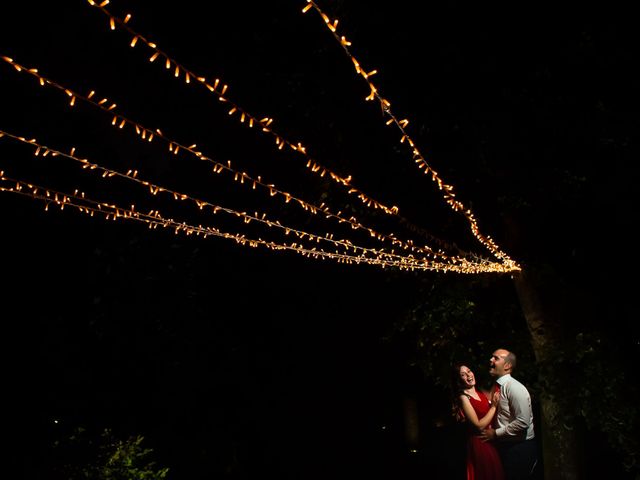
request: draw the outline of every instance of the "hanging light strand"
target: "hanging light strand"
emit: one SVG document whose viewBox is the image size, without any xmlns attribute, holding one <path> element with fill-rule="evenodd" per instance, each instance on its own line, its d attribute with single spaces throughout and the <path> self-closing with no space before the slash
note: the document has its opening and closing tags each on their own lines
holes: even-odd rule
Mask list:
<svg viewBox="0 0 640 480">
<path fill-rule="evenodd" d="M 335 260 L 341 263 L 358 264 L 364 263 L 382 267 L 391 267 L 409 271 L 422 270 L 449 271 L 448 266 L 426 260 L 411 262 L 396 261 L 380 258 L 370 258 L 342 253 L 327 252 L 315 247 L 309 248 L 295 242 L 287 244 L 264 240 L 259 238 L 255 239 L 248 238 L 244 235 L 224 232 L 214 227 L 198 225 L 193 225 L 162 216 L 156 209 L 146 214 L 135 210 L 120 207 L 113 203 L 100 202 L 91 199 L 81 192 L 77 191 L 73 194 L 65 193 L 27 182 L 7 177 L 4 172 L 0 170 L 0 191 L 27 196 L 45 203 L 45 211 L 49 210 L 51 206 L 57 206 L 63 211 L 67 206 L 90 216 L 101 215 L 106 220 L 131 220 L 146 223 L 148 227 L 154 229 L 158 227 L 169 228 L 176 234 L 197 235 L 205 238 L 209 236 L 230 239 L 243 246 L 256 247 L 260 246 L 279 251 L 290 251 L 310 258 Z M 459 273 L 479 273 L 462 271 Z"/>
<path fill-rule="evenodd" d="M 365 230 L 370 236 L 382 241 L 389 242 L 393 245 L 435 258 L 451 258 L 443 252 L 433 249 L 427 245 L 423 246 L 415 245 L 412 241 L 402 240 L 394 234 L 384 234 L 362 224 L 353 216 L 347 218 L 342 216 L 341 212 L 335 213 L 326 205 L 313 205 L 275 186 L 262 180 L 261 176 L 252 176 L 231 167 L 231 161 L 224 164 L 216 161 L 204 155 L 196 149 L 196 145 L 187 145 L 168 137 L 159 129 L 154 129 L 147 127 L 116 112 L 116 104 L 105 98 L 100 98 L 93 90 L 86 96 L 45 77 L 35 68 L 27 68 L 8 57 L 0 57 L 4 61 L 13 66 L 16 71 L 24 72 L 37 78 L 40 85 L 53 87 L 58 91 L 62 92 L 70 98 L 69 107 L 74 106 L 77 100 L 85 102 L 112 116 L 111 125 L 121 130 L 126 126 L 131 126 L 140 139 L 151 142 L 155 137 L 166 142 L 171 153 L 176 154 L 180 151 L 186 152 L 199 159 L 213 164 L 213 172 L 217 174 L 224 172 L 231 174 L 237 183 L 251 185 L 252 190 L 258 187 L 263 191 L 267 191 L 271 197 L 278 196 L 286 203 L 292 202 L 312 214 L 319 214 L 342 223 L 347 223 L 355 230 Z M 461 261 L 468 257 L 474 260 L 480 257 L 462 251 L 463 256 L 456 256 L 454 261 Z M 455 251 L 454 247 L 449 246 L 449 251 Z"/>
<path fill-rule="evenodd" d="M 28 139 L 0 129 L 0 137 L 6 137 L 30 146 L 34 148 L 34 155 L 51 158 L 62 157 L 69 159 L 80 165 L 84 169 L 97 174 L 103 179 L 117 177 L 136 183 L 144 188 L 144 191 L 153 196 L 163 193 L 168 197 L 176 201 L 182 202 L 186 201 L 194 205 L 200 210 L 207 211 L 214 214 L 222 212 L 238 218 L 242 218 L 245 223 L 256 222 L 271 228 L 279 229 L 298 237 L 315 243 L 328 242 L 336 247 L 357 252 L 364 256 L 369 255 L 394 261 L 410 263 L 421 260 L 378 249 L 357 246 L 349 240 L 343 239 L 335 239 L 333 235 L 318 235 L 283 225 L 278 221 L 272 221 L 266 218 L 265 214 L 259 215 L 257 212 L 253 215 L 238 211 L 202 200 L 194 198 L 186 194 L 163 187 L 141 179 L 138 170 L 125 173 L 103 167 L 73 154 L 68 154 L 39 143 L 34 139 Z M 476 270 L 478 266 L 470 262 L 453 258 L 442 258 L 440 262 L 443 266 L 449 262 L 457 270 L 467 269 Z M 492 268 L 490 264 L 482 263 L 481 268 L 485 269 Z M 499 268 L 499 263 L 492 267 Z"/>
<path fill-rule="evenodd" d="M 292 142 L 279 133 L 271 126 L 273 118 L 267 116 L 260 119 L 229 99 L 226 93 L 228 86 L 217 79 L 213 82 L 208 82 L 205 77 L 199 75 L 187 68 L 158 47 L 158 44 L 149 40 L 143 35 L 131 27 L 128 23 L 132 16 L 128 13 L 124 20 L 112 14 L 109 10 L 105 8 L 108 2 L 98 3 L 92 0 L 88 0 L 89 4 L 108 17 L 110 30 L 115 30 L 117 26 L 126 31 L 132 38 L 130 44 L 132 48 L 139 44 L 143 44 L 152 51 L 148 61 L 154 62 L 158 59 L 164 60 L 164 70 L 178 77 L 183 73 L 186 84 L 198 83 L 205 87 L 207 91 L 217 96 L 219 101 L 229 105 L 228 116 L 233 117 L 251 128 L 255 124 L 261 126 L 261 131 L 272 135 L 275 139 L 275 144 L 280 151 L 286 145 L 306 158 L 306 166 L 309 171 L 322 177 L 327 176 L 346 189 L 350 195 L 354 195 L 368 208 L 379 209 L 390 215 L 397 217 L 402 225 L 406 226 L 409 230 L 439 244 L 450 251 L 457 251 L 461 256 L 481 258 L 480 255 L 466 252 L 453 245 L 439 239 L 422 228 L 415 226 L 407 219 L 399 215 L 399 210 L 397 206 L 389 207 L 364 193 L 353 185 L 351 175 L 345 177 L 338 174 L 310 157 L 301 142 Z M 337 21 L 332 24 L 333 29 L 337 25 Z M 376 72 L 369 72 L 368 76 L 372 75 Z M 400 125 L 407 120 L 398 122 Z M 191 82 L 194 78 L 198 82 Z M 306 8 L 310 8 L 310 3 Z"/>
<path fill-rule="evenodd" d="M 337 32 L 338 19 L 333 20 L 326 14 L 322 10 L 314 0 L 304 0 L 308 3 L 301 11 L 305 13 L 312 8 L 318 13 L 333 36 L 352 63 L 357 74 L 364 79 L 369 88 L 369 94 L 364 100 L 369 101 L 376 100 L 380 105 L 382 111 L 387 118 L 386 124 L 396 126 L 400 133 L 400 143 L 404 144 L 410 148 L 413 161 L 437 186 L 442 193 L 444 201 L 456 212 L 461 212 L 466 217 L 474 237 L 496 257 L 516 270 L 521 269 L 490 237 L 481 234 L 476 218 L 472 211 L 456 198 L 453 186 L 444 182 L 438 174 L 427 161 L 413 141 L 406 129 L 409 119 L 399 119 L 392 113 L 391 104 L 388 100 L 381 96 L 377 87 L 370 79 L 378 70 L 368 71 L 362 67 L 360 63 L 351 52 L 352 43 Z"/>
</svg>

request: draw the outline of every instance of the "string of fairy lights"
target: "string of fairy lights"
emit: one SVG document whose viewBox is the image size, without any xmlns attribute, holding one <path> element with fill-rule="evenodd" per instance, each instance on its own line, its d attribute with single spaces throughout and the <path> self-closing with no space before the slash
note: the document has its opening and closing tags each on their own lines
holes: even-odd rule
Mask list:
<svg viewBox="0 0 640 480">
<path fill-rule="evenodd" d="M 217 95 L 217 99 L 221 102 L 229 105 L 228 116 L 237 118 L 241 124 L 246 124 L 250 129 L 256 124 L 263 125 L 259 131 L 272 135 L 275 139 L 275 145 L 281 151 L 286 145 L 306 159 L 306 167 L 312 172 L 322 177 L 326 175 L 341 186 L 347 188 L 348 194 L 356 194 L 357 198 L 367 207 L 379 209 L 388 214 L 398 217 L 403 225 L 413 232 L 422 234 L 450 251 L 457 251 L 463 255 L 467 254 L 455 246 L 434 237 L 421 228 L 414 225 L 406 219 L 399 216 L 399 210 L 397 206 L 388 207 L 379 201 L 366 194 L 354 186 L 352 175 L 345 176 L 338 174 L 309 156 L 306 149 L 301 142 L 292 142 L 272 127 L 273 118 L 268 116 L 260 119 L 235 102 L 226 94 L 228 85 L 217 78 L 209 83 L 206 78 L 196 73 L 158 47 L 157 42 L 152 41 L 129 25 L 132 15 L 128 14 L 122 19 L 110 12 L 106 7 L 108 0 L 98 3 L 93 0 L 88 0 L 89 4 L 108 17 L 110 30 L 115 30 L 117 26 L 127 32 L 131 38 L 130 44 L 132 48 L 139 44 L 145 45 L 149 49 L 148 60 L 153 63 L 157 61 L 165 67 L 165 71 L 177 78 L 183 77 L 185 84 L 190 85 L 199 84 L 205 87 L 207 92 Z M 507 263 L 512 263 L 510 259 L 493 245 L 490 239 L 486 239 L 480 235 L 475 224 L 478 239 L 498 258 Z M 440 189 L 452 188 L 440 182 Z M 192 83 L 193 78 L 198 81 Z M 433 250 L 429 246 L 426 250 Z M 374 74 L 370 71 L 369 76 Z M 408 122 L 404 120 L 399 123 Z M 390 106 L 386 101 L 385 105 Z"/>
<path fill-rule="evenodd" d="M 22 136 L 0 129 L 0 137 L 11 139 L 31 146 L 35 156 L 63 157 L 77 163 L 84 169 L 98 172 L 103 179 L 118 177 L 141 185 L 153 196 L 163 192 L 175 200 L 187 201 L 201 210 L 215 214 L 221 212 L 241 219 L 246 224 L 254 222 L 296 237 L 295 243 L 246 237 L 242 234 L 224 232 L 216 227 L 197 225 L 176 221 L 161 214 L 157 208 L 145 213 L 138 211 L 133 205 L 127 209 L 116 206 L 114 202 L 101 202 L 89 199 L 84 193 L 64 194 L 55 190 L 0 175 L 0 191 L 29 196 L 48 205 L 52 202 L 62 208 L 69 206 L 82 213 L 92 215 L 99 213 L 110 219 L 124 219 L 145 222 L 152 228 L 159 226 L 174 228 L 174 232 L 232 239 L 243 245 L 290 251 L 312 258 L 330 259 L 346 263 L 366 263 L 379 266 L 413 270 L 431 270 L 462 273 L 505 272 L 517 271 L 520 267 L 495 245 L 491 238 L 481 235 L 473 214 L 454 198 L 453 187 L 444 183 L 437 174 L 426 162 L 405 130 L 408 120 L 399 120 L 391 113 L 390 103 L 381 97 L 368 78 L 376 72 L 365 74 L 347 48 L 351 44 L 343 37 L 339 38 L 336 32 L 338 21 L 331 22 L 314 1 L 307 0 L 303 13 L 313 7 L 318 11 L 356 66 L 356 70 L 369 82 L 371 93 L 367 100 L 378 99 L 389 118 L 387 125 L 395 123 L 402 132 L 401 143 L 407 142 L 413 149 L 414 160 L 425 173 L 429 172 L 444 194 L 445 201 L 456 211 L 463 211 L 470 223 L 473 234 L 499 261 L 492 261 L 475 254 L 450 255 L 426 245 L 418 246 L 411 240 L 401 240 L 393 233 L 384 234 L 364 225 L 353 216 L 347 218 L 340 212 L 334 213 L 326 203 L 315 205 L 289 193 L 255 176 L 231 167 L 231 162 L 221 163 L 203 154 L 195 144 L 188 146 L 164 135 L 159 128 L 152 129 L 132 120 L 116 111 L 117 105 L 106 98 L 97 97 L 93 90 L 87 95 L 82 95 L 43 76 L 34 68 L 26 68 L 9 57 L 0 57 L 18 72 L 26 72 L 36 78 L 41 86 L 51 86 L 67 95 L 72 108 L 78 99 L 112 116 L 111 125 L 119 129 L 129 125 L 142 140 L 150 142 L 155 138 L 165 141 L 171 154 L 186 152 L 198 159 L 211 163 L 214 174 L 229 173 L 237 183 L 250 185 L 253 190 L 263 190 L 314 215 L 350 225 L 352 229 L 365 232 L 373 239 L 391 245 L 391 249 L 366 247 L 332 233 L 320 235 L 289 226 L 278 220 L 269 219 L 265 213 L 250 214 L 212 203 L 142 179 L 136 169 L 122 172 L 104 167 L 75 155 L 74 148 L 68 154 Z M 359 198 L 366 206 L 400 218 L 397 207 L 388 207 L 368 196 L 353 186 L 351 176 L 340 176 L 311 158 L 301 142 L 291 142 L 272 128 L 272 117 L 257 118 L 226 97 L 228 86 L 217 79 L 211 82 L 189 70 L 129 26 L 130 13 L 123 20 L 113 15 L 105 8 L 109 0 L 98 3 L 88 0 L 89 4 L 109 17 L 109 26 L 113 31 L 118 25 L 132 35 L 131 48 L 140 43 L 153 50 L 148 61 L 164 60 L 165 70 L 171 70 L 175 77 L 183 76 L 186 84 L 201 84 L 220 101 L 229 105 L 228 118 L 235 117 L 250 128 L 257 125 L 261 131 L 274 137 L 277 148 L 281 150 L 286 146 L 305 157 L 307 170 L 322 177 L 327 176 Z M 318 246 L 323 243 L 331 244 L 335 250 L 330 252 Z"/>
<path fill-rule="evenodd" d="M 118 177 L 142 186 L 149 195 L 165 194 L 175 201 L 192 203 L 200 210 L 215 214 L 220 212 L 240 218 L 245 223 L 257 222 L 274 229 L 280 229 L 287 235 L 295 235 L 300 241 L 305 240 L 316 243 L 327 242 L 339 248 L 352 252 L 351 256 L 357 257 L 363 262 L 369 262 L 372 258 L 405 267 L 411 267 L 424 266 L 425 262 L 411 257 L 356 245 L 345 239 L 337 239 L 327 236 L 317 235 L 298 229 L 283 225 L 279 222 L 267 219 L 265 214 L 250 214 L 214 204 L 205 200 L 195 198 L 187 194 L 166 188 L 140 178 L 138 170 L 124 173 L 116 170 L 103 167 L 86 159 L 77 157 L 74 151 L 68 154 L 39 143 L 34 139 L 28 139 L 0 130 L 0 137 L 6 137 L 27 145 L 31 145 L 34 149 L 34 155 L 51 158 L 62 157 L 73 161 L 84 169 L 97 173 L 102 180 Z M 462 259 L 455 265 L 443 262 L 431 262 L 434 268 L 447 268 L 457 271 L 467 270 L 472 271 L 477 267 L 471 263 Z M 127 210 L 129 214 L 137 212 L 134 205 Z M 152 210 L 148 215 L 154 215 L 158 214 L 157 210 Z M 335 254 L 340 255 L 336 250 Z"/>
<path fill-rule="evenodd" d="M 352 43 L 345 36 L 338 33 L 339 19 L 332 20 L 318 5 L 314 0 L 304 0 L 308 3 L 301 11 L 305 13 L 313 8 L 321 17 L 334 38 L 338 41 L 343 50 L 352 63 L 357 74 L 364 79 L 369 88 L 369 95 L 365 97 L 366 101 L 378 101 L 382 111 L 387 118 L 386 125 L 394 125 L 400 132 L 399 143 L 409 145 L 413 160 L 417 167 L 434 182 L 443 193 L 444 200 L 454 211 L 463 213 L 469 222 L 473 235 L 482 244 L 497 258 L 514 267 L 519 268 L 515 262 L 504 252 L 498 247 L 491 237 L 482 235 L 479 229 L 478 223 L 473 212 L 457 199 L 452 185 L 446 183 L 432 166 L 426 160 L 407 131 L 408 119 L 398 119 L 391 110 L 391 104 L 386 98 L 382 97 L 377 86 L 372 82 L 371 77 L 379 72 L 375 70 L 367 71 L 351 52 Z"/>
<path fill-rule="evenodd" d="M 39 74 L 37 69 L 24 67 L 7 57 L 3 57 L 4 61 L 10 64 L 19 72 L 27 72 L 37 78 L 40 85 L 45 86 L 52 86 L 69 97 L 69 106 L 75 106 L 78 98 L 104 111 L 114 115 L 111 124 L 121 129 L 126 125 L 133 125 L 138 136 L 142 139 L 150 142 L 154 137 L 154 131 L 115 112 L 116 105 L 105 98 L 98 100 L 95 96 L 95 91 L 91 91 L 88 95 L 84 96 L 49 79 Z M 440 253 L 418 247 L 409 243 L 400 241 L 394 237 L 382 235 L 356 222 L 354 218 L 346 219 L 331 213 L 327 206 L 318 208 L 277 189 L 274 185 L 268 184 L 270 195 L 280 193 L 287 203 L 293 198 L 305 209 L 315 214 L 320 211 L 328 218 L 336 218 L 341 222 L 350 223 L 353 229 L 366 229 L 370 235 L 379 239 L 386 239 L 401 247 L 412 251 L 430 255 L 446 262 L 470 264 L 467 260 L 456 257 L 448 257 Z M 177 154 L 179 149 L 189 152 L 202 160 L 214 162 L 214 171 L 218 173 L 226 170 L 234 173 L 234 181 L 252 183 L 254 188 L 258 185 L 265 187 L 265 183 L 254 179 L 244 172 L 235 171 L 228 165 L 224 165 L 214 161 L 194 150 L 196 145 L 187 146 L 166 137 L 160 130 L 156 129 L 156 137 L 165 140 L 168 144 L 170 152 Z M 476 269 L 472 266 L 471 271 Z"/>
<path fill-rule="evenodd" d="M 114 114 L 115 110 L 116 105 L 105 98 L 98 100 L 93 90 L 86 97 L 58 84 L 38 73 L 37 69 L 29 69 L 4 56 L 4 61 L 10 64 L 19 72 L 27 72 L 37 78 L 40 85 L 53 87 L 69 96 L 69 106 L 75 106 L 78 99 L 86 102 L 105 112 L 109 112 L 115 115 L 112 120 L 111 124 L 121 129 L 126 125 L 133 125 L 137 134 L 140 138 L 149 142 L 153 139 L 154 131 L 119 114 Z M 429 251 L 391 237 L 381 235 L 359 224 L 354 223 L 354 219 L 345 219 L 331 213 L 326 207 L 320 208 L 307 204 L 302 199 L 294 199 L 307 210 L 315 214 L 321 212 L 328 218 L 337 218 L 342 222 L 350 223 L 353 229 L 367 229 L 370 235 L 380 239 L 388 239 L 403 248 L 415 252 L 425 253 L 441 260 L 433 263 L 435 269 L 452 269 L 451 265 L 456 264 L 455 271 L 463 269 L 469 272 L 477 271 L 476 263 L 459 257 L 448 257 L 440 253 Z M 202 160 L 212 161 L 215 165 L 214 171 L 218 173 L 224 170 L 234 172 L 234 180 L 240 183 L 253 183 L 252 188 L 255 189 L 257 184 L 265 186 L 264 182 L 258 182 L 244 172 L 235 171 L 228 165 L 224 165 L 211 160 L 195 150 L 196 145 L 186 146 L 168 138 L 156 128 L 156 137 L 161 138 L 167 142 L 172 153 L 177 154 L 178 148 L 191 153 Z M 279 222 L 266 219 L 264 214 L 251 216 L 219 206 L 211 206 L 216 210 L 227 211 L 242 216 L 249 221 L 256 219 L 270 226 L 279 225 Z M 110 177 L 117 175 L 135 178 L 138 172 L 132 169 L 125 174 L 114 172 L 76 158 L 86 167 L 93 169 L 98 168 L 104 171 L 103 176 Z M 288 231 L 313 240 L 324 239 L 328 241 L 332 241 L 328 236 L 316 235 L 300 231 L 290 227 L 283 227 Z M 269 186 L 270 196 L 280 192 L 287 203 L 294 197 L 270 184 Z M 46 154 L 55 150 L 42 146 L 31 140 L 36 147 L 35 154 L 39 154 L 41 150 Z M 172 190 L 156 185 L 149 185 L 152 193 L 160 191 L 170 192 Z M 173 192 L 174 198 L 184 199 L 189 197 L 182 193 Z M 376 255 L 394 256 L 397 254 L 380 251 Z M 193 199 L 198 205 L 206 205 L 205 201 Z M 23 137 L 8 134 L 9 138 L 22 139 Z M 346 240 L 334 242 L 346 246 Z M 482 262 L 485 267 L 488 263 Z"/>
<path fill-rule="evenodd" d="M 189 146 L 167 136 L 159 129 L 153 129 L 145 126 L 119 113 L 115 113 L 117 105 L 106 98 L 96 97 L 94 89 L 86 96 L 41 75 L 36 68 L 27 68 L 8 57 L 0 57 L 4 61 L 13 66 L 16 71 L 25 72 L 35 77 L 41 86 L 50 86 L 63 93 L 69 97 L 69 107 L 76 106 L 78 99 L 112 116 L 111 125 L 121 130 L 126 126 L 131 126 L 140 139 L 150 143 L 155 138 L 165 141 L 170 152 L 175 155 L 180 151 L 189 153 L 200 160 L 213 164 L 213 172 L 219 174 L 224 172 L 232 174 L 233 180 L 241 184 L 249 184 L 253 190 L 257 188 L 268 192 L 270 196 L 279 196 L 286 203 L 292 202 L 314 215 L 322 214 L 326 218 L 336 220 L 340 223 L 349 224 L 353 230 L 363 230 L 380 241 L 386 241 L 397 247 L 443 260 L 455 263 L 462 262 L 469 263 L 460 256 L 450 257 L 427 246 L 419 246 L 410 241 L 404 241 L 392 235 L 386 235 L 362 224 L 353 216 L 346 218 L 339 213 L 333 213 L 327 205 L 314 205 L 283 190 L 270 183 L 265 182 L 261 176 L 252 176 L 243 171 L 239 171 L 231 167 L 230 160 L 225 164 L 216 161 L 206 156 L 200 151 L 196 150 L 197 146 L 193 144 Z M 132 170 L 129 174 L 134 175 L 138 172 Z"/>
<path fill-rule="evenodd" d="M 74 208 L 79 212 L 90 216 L 103 215 L 106 220 L 116 220 L 121 219 L 142 222 L 147 224 L 149 228 L 172 228 L 175 234 L 195 235 L 204 237 L 213 236 L 233 240 L 241 245 L 255 248 L 260 246 L 277 251 L 287 250 L 310 258 L 335 260 L 341 263 L 348 263 L 352 264 L 367 263 L 383 267 L 393 267 L 410 270 L 432 270 L 437 269 L 425 262 L 421 267 L 418 261 L 414 264 L 407 265 L 382 259 L 374 259 L 351 255 L 343 253 L 328 252 L 315 248 L 307 248 L 296 243 L 284 244 L 259 239 L 251 239 L 242 234 L 223 232 L 214 227 L 190 224 L 163 217 L 157 210 L 147 214 L 108 203 L 93 200 L 78 192 L 71 194 L 57 191 L 8 177 L 0 170 L 0 191 L 28 196 L 45 203 L 45 210 L 49 209 L 50 205 L 56 205 L 62 210 L 66 207 Z"/>
</svg>

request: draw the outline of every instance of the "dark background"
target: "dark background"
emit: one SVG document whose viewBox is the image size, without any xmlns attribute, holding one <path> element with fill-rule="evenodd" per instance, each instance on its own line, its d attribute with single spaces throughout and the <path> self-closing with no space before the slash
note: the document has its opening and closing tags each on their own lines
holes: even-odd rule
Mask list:
<svg viewBox="0 0 640 480">
<path fill-rule="evenodd" d="M 321 478 L 343 474 L 381 478 L 431 474 L 452 479 L 459 450 L 454 430 L 437 427 L 447 409 L 446 396 L 408 364 L 406 352 L 382 339 L 420 298 L 422 285 L 437 281 L 438 273 L 385 270 L 369 265 L 349 265 L 238 245 L 226 239 L 189 237 L 138 225 L 87 217 L 69 209 L 44 211 L 40 203 L 5 192 L 1 195 L 5 379 L 13 408 L 9 415 L 21 460 L 34 478 L 50 463 L 48 446 L 64 429 L 113 427 L 120 435 L 142 434 L 174 478 L 258 477 L 269 473 L 285 478 Z M 353 42 L 352 51 L 367 71 L 379 69 L 373 80 L 398 117 L 410 119 L 409 130 L 424 156 L 476 214 L 481 229 L 518 261 L 547 260 L 563 270 L 582 296 L 598 296 L 601 311 L 614 310 L 622 328 L 638 341 L 630 306 L 620 304 L 633 290 L 622 278 L 635 264 L 631 232 L 634 218 L 632 195 L 638 166 L 631 162 L 636 126 L 633 32 L 624 11 L 579 8 L 565 12 L 543 3 L 530 7 L 435 5 L 398 1 L 375 8 L 365 2 L 333 2 L 319 5 L 340 20 L 339 31 Z M 469 233 L 467 223 L 444 206 L 438 191 L 415 167 L 396 130 L 386 127 L 378 105 L 363 100 L 370 93 L 314 10 L 301 14 L 305 1 L 184 3 L 116 2 L 108 6 L 116 14 L 132 12 L 131 26 L 192 71 L 229 84 L 228 97 L 256 117 L 273 116 L 275 128 L 290 140 L 303 142 L 312 158 L 346 176 L 363 191 L 386 204 L 398 205 L 403 216 L 449 244 L 487 255 Z M 363 216 L 367 210 L 334 186 L 309 175 L 300 156 L 275 149 L 273 138 L 248 129 L 226 115 L 229 108 L 196 84 L 186 85 L 149 58 L 144 47 L 129 48 L 130 35 L 108 29 L 108 19 L 83 1 L 61 4 L 33 2 L 3 7 L 0 53 L 63 85 L 83 93 L 93 89 L 117 103 L 119 112 L 188 145 L 195 142 L 206 155 L 263 178 L 309 201 L 323 201 Z M 94 162 L 117 169 L 139 168 L 152 181 L 231 208 L 264 211 L 284 222 L 354 238 L 351 231 L 309 220 L 303 211 L 210 173 L 210 167 L 185 155 L 169 155 L 164 144 L 142 142 L 130 131 L 112 129 L 109 117 L 79 103 L 71 110 L 64 95 L 1 63 L 1 128 L 65 151 L 72 147 Z M 2 138 L 0 159 L 7 175 L 65 190 L 80 188 L 101 199 L 155 206 L 183 220 L 211 223 L 226 231 L 264 232 L 221 215 L 208 220 L 184 205 L 158 198 L 155 204 L 137 187 L 88 175 L 69 162 L 33 157 L 25 146 Z M 424 450 L 411 455 L 405 436 L 405 402 L 418 398 Z M 496 282 L 495 302 L 514 300 L 507 276 Z M 505 219 L 505 206 L 515 197 L 523 204 L 516 219 Z M 373 214 L 370 221 L 408 236 L 399 226 Z M 509 220 L 521 226 L 516 236 Z"/>
</svg>

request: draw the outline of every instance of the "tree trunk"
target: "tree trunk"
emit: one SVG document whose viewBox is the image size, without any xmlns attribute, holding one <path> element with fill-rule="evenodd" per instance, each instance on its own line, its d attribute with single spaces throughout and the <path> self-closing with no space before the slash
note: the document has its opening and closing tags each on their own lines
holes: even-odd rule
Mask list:
<svg viewBox="0 0 640 480">
<path fill-rule="evenodd" d="M 581 478 L 580 444 L 576 430 L 571 425 L 566 425 L 563 419 L 570 416 L 564 414 L 564 405 L 558 402 L 554 391 L 541 391 L 539 400 L 542 414 L 541 425 L 541 432 L 536 432 L 537 436 L 541 433 L 542 456 L 544 465 L 544 480 L 573 480 Z M 546 373 L 554 375 L 554 355 L 557 355 L 559 344 L 557 340 L 558 326 L 552 321 L 553 315 L 544 309 L 539 299 L 538 290 L 531 279 L 531 272 L 523 270 L 521 273 L 514 275 L 513 279 L 522 310 L 531 336 L 531 342 L 538 366 L 547 366 Z M 563 396 L 568 393 L 562 392 Z"/>
</svg>

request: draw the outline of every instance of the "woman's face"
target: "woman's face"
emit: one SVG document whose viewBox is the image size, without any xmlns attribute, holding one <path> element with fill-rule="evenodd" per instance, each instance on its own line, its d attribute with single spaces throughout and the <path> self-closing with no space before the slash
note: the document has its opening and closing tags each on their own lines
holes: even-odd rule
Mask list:
<svg viewBox="0 0 640 480">
<path fill-rule="evenodd" d="M 461 366 L 459 370 L 460 377 L 462 386 L 468 388 L 476 385 L 475 378 L 473 372 L 469 368 L 465 366 Z"/>
</svg>

